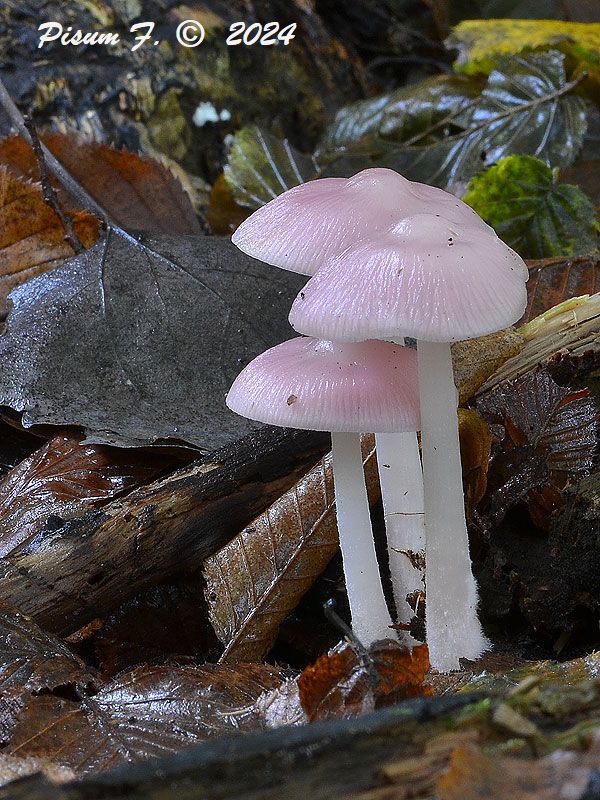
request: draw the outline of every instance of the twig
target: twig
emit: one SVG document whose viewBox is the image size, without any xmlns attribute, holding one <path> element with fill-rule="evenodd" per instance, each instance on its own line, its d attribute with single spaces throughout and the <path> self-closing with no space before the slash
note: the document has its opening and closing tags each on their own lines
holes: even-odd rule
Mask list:
<svg viewBox="0 0 600 800">
<path fill-rule="evenodd" d="M 79 203 L 85 209 L 96 215 L 107 224 L 114 224 L 109 215 L 68 172 L 41 141 L 40 148 L 47 166 L 50 171 L 62 185 Z M 21 113 L 13 101 L 4 84 L 0 78 L 0 105 L 4 107 L 9 117 L 19 133 L 33 146 L 32 138 Z"/>
<path fill-rule="evenodd" d="M 64 239 L 68 242 L 76 253 L 82 252 L 84 248 L 75 231 L 72 220 L 62 209 L 55 189 L 51 182 L 46 162 L 39 137 L 32 120 L 29 116 L 24 116 L 24 123 L 30 138 L 30 143 L 38 164 L 43 196 L 45 201 L 53 210 L 59 218 L 65 231 Z"/>
</svg>

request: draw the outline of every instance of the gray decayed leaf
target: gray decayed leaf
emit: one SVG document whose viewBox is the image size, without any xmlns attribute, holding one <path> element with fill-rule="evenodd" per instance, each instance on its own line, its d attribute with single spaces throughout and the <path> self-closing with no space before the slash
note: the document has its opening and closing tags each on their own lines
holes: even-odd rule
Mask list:
<svg viewBox="0 0 600 800">
<path fill-rule="evenodd" d="M 22 412 L 24 425 L 42 423 L 85 426 L 89 441 L 121 445 L 142 444 L 162 439 L 179 439 L 212 450 L 250 431 L 251 424 L 226 410 L 223 399 L 233 379 L 249 360 L 292 334 L 286 319 L 288 308 L 304 281 L 302 277 L 267 266 L 239 252 L 229 241 L 211 237 L 157 235 L 138 240 L 117 229 L 109 229 L 106 238 L 88 251 L 66 262 L 63 266 L 16 289 L 11 296 L 13 305 L 0 346 L 0 403 Z"/>
<path fill-rule="evenodd" d="M 242 205 L 252 208 L 258 208 L 288 189 L 318 176 L 318 167 L 313 157 L 302 153 L 292 147 L 286 139 L 281 140 L 255 126 L 247 126 L 236 133 L 228 152 L 228 163 L 224 169 L 225 178 L 237 202 Z"/>
</svg>

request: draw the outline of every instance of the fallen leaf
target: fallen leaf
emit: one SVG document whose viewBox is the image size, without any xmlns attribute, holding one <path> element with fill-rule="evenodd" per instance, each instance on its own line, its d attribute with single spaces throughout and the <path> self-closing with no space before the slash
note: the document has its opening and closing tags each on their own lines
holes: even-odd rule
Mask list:
<svg viewBox="0 0 600 800">
<path fill-rule="evenodd" d="M 257 126 L 252 125 L 241 129 L 235 135 L 229 147 L 227 164 L 224 169 L 224 176 L 236 202 L 243 206 L 256 209 L 288 189 L 294 186 L 318 177 L 318 167 L 313 157 L 300 152 L 290 145 L 287 139 L 281 140 Z"/>
<path fill-rule="evenodd" d="M 527 284 L 528 304 L 524 315 L 521 320 L 521 324 L 529 322 L 535 317 L 570 299 L 586 295 L 592 295 L 600 290 L 600 257 L 591 255 L 572 258 L 561 257 L 528 262 L 530 276 Z"/>
<path fill-rule="evenodd" d="M 471 409 L 458 408 L 461 460 L 463 477 L 463 481 L 468 521 L 472 518 L 475 508 L 484 496 L 487 488 L 487 478 L 492 442 L 492 435 L 486 423 L 479 414 Z"/>
<path fill-rule="evenodd" d="M 429 668 L 427 645 L 419 645 L 411 650 L 390 639 L 382 642 L 376 642 L 364 653 L 358 652 L 354 646 L 343 641 L 304 670 L 297 680 L 300 703 L 309 721 L 352 716 L 371 710 L 380 705 L 430 693 L 430 688 L 423 683 Z"/>
<path fill-rule="evenodd" d="M 59 687 L 72 686 L 84 686 L 95 680 L 95 675 L 61 640 L 44 632 L 35 622 L 13 609 L 2 607 L 0 611 L 0 692 L 3 696 L 15 689 L 34 693 L 45 689 L 52 691 Z"/>
<path fill-rule="evenodd" d="M 31 775 L 41 774 L 53 783 L 64 783 L 73 780 L 76 774 L 70 769 L 66 768 L 47 760 L 32 758 L 21 758 L 0 754 L 0 785 L 4 785 L 21 778 Z"/>
<path fill-rule="evenodd" d="M 207 665 L 203 667 L 140 667 L 106 684 L 97 694 L 84 696 L 76 701 L 54 696 L 43 695 L 33 698 L 20 713 L 9 744 L 3 752 L 13 755 L 47 759 L 71 769 L 78 775 L 101 771 L 127 762 L 141 762 L 173 753 L 214 736 L 227 735 L 264 728 L 265 724 L 254 706 L 258 697 L 266 691 L 280 685 L 282 677 L 276 669 L 258 664 L 246 664 L 238 667 Z"/>
<path fill-rule="evenodd" d="M 250 210 L 237 204 L 223 174 L 221 174 L 214 183 L 211 189 L 207 214 L 207 221 L 212 232 L 217 235 L 231 235 L 240 224 L 249 216 Z"/>
<path fill-rule="evenodd" d="M 211 623 L 225 648 L 221 660 L 228 663 L 262 659 L 271 647 L 280 625 L 321 573 L 338 549 L 338 541 L 331 457 L 330 453 L 276 502 L 222 549 L 206 561 L 203 569 Z M 367 482 L 372 502 L 377 500 L 379 491 L 377 470 L 372 437 L 366 437 L 363 444 Z"/>
<path fill-rule="evenodd" d="M 600 48 L 600 24 L 596 22 L 585 23 L 554 19 L 490 19 L 480 20 L 466 19 L 456 26 L 446 41 L 447 48 L 458 49 L 459 55 L 454 65 L 457 71 L 472 75 L 490 73 L 500 57 L 524 51 L 551 47 L 560 50 L 567 55 L 570 71 L 576 74 L 587 73 L 589 90 L 593 94 L 598 91 Z"/>
<path fill-rule="evenodd" d="M 118 225 L 133 230 L 143 230 L 173 234 L 196 234 L 202 231 L 189 197 L 178 180 L 167 167 L 152 159 L 97 143 L 86 141 L 79 133 L 72 131 L 65 134 L 51 134 L 42 136 L 42 141 L 73 177 L 107 212 Z M 21 137 L 13 136 L 0 142 L 0 161 L 21 176 L 38 178 L 38 167 L 30 147 Z M 61 191 L 62 200 L 72 207 L 75 202 Z"/>
<path fill-rule="evenodd" d="M 75 254 L 69 243 L 65 241 L 65 230 L 60 219 L 45 201 L 38 185 L 13 176 L 4 168 L 0 166 L 0 320 L 4 318 L 8 310 L 7 297 L 13 287 L 59 264 L 61 260 Z M 84 247 L 89 247 L 97 240 L 99 232 L 99 221 L 87 212 L 70 212 L 74 230 Z"/>
<path fill-rule="evenodd" d="M 64 517 L 75 518 L 146 482 L 156 478 L 163 472 L 180 465 L 193 459 L 190 452 L 178 456 L 138 450 L 120 450 L 99 445 L 81 443 L 81 437 L 61 435 L 54 438 L 15 467 L 0 484 L 0 558 L 20 547 L 24 547 L 47 526 L 61 526 Z"/>
<path fill-rule="evenodd" d="M 77 693 L 85 687 L 92 686 L 98 681 L 97 675 L 84 664 L 62 641 L 46 633 L 34 622 L 17 611 L 3 606 L 0 610 L 0 743 L 6 743 L 12 735 L 18 715 L 34 693 L 53 692 L 58 689 Z"/>
<path fill-rule="evenodd" d="M 397 170 L 410 179 L 454 189 L 485 168 L 514 153 L 524 153 L 541 159 L 553 166 L 565 167 L 573 163 L 581 148 L 587 125 L 585 101 L 573 93 L 576 83 L 568 81 L 564 65 L 564 55 L 554 49 L 546 52 L 500 58 L 478 97 L 454 106 L 444 118 L 418 131 L 412 138 L 405 139 L 402 129 L 394 130 L 395 141 L 380 134 L 369 133 L 331 152 L 319 151 L 319 160 L 325 175 L 347 175 L 369 166 L 387 167 Z M 420 88 L 418 83 L 413 89 L 417 98 Z"/>
<path fill-rule="evenodd" d="M 585 474 L 591 469 L 598 438 L 598 413 L 587 389 L 576 391 L 558 386 L 546 371 L 533 371 L 518 380 L 501 385 L 482 396 L 476 403 L 476 408 L 492 429 L 499 426 L 488 475 L 488 493 L 484 504 L 485 512 L 493 524 L 499 522 L 511 507 L 535 490 L 542 490 L 547 486 L 559 491 L 563 489 L 569 476 Z"/>
<path fill-rule="evenodd" d="M 509 359 L 517 355 L 524 348 L 524 338 L 518 329 L 512 327 L 478 338 L 456 342 L 451 345 L 452 359 L 455 381 L 459 394 L 459 403 L 463 404 L 471 398 L 485 382 L 494 373 Z"/>
<path fill-rule="evenodd" d="M 596 252 L 598 248 L 600 227 L 593 202 L 579 187 L 558 181 L 558 171 L 553 170 L 540 160 L 526 155 L 510 155 L 484 172 L 472 178 L 463 199 L 494 229 L 500 238 L 525 258 L 585 255 Z"/>
<path fill-rule="evenodd" d="M 13 306 L 4 336 L 0 338 L 0 403 L 23 412 L 23 424 L 77 425 L 87 428 L 87 442 L 126 445 L 153 443 L 161 439 L 184 440 L 208 451 L 236 439 L 257 426 L 227 410 L 223 398 L 240 369 L 260 352 L 288 337 L 292 332 L 286 318 L 291 302 L 304 281 L 303 277 L 268 266 L 241 253 L 228 241 L 212 237 L 149 236 L 139 240 L 111 227 L 102 241 L 57 269 L 13 290 Z"/>
</svg>

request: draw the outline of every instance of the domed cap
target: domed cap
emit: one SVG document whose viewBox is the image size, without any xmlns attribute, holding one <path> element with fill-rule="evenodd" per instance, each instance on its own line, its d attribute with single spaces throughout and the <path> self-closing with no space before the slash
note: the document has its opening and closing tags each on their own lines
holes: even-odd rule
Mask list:
<svg viewBox="0 0 600 800">
<path fill-rule="evenodd" d="M 311 276 L 331 257 L 340 253 L 366 236 L 385 230 L 406 216 L 432 210 L 432 204 L 451 221 L 474 224 L 494 235 L 493 231 L 472 209 L 457 198 L 442 190 L 409 181 L 393 170 L 384 168 L 365 169 L 350 178 L 322 178 L 294 187 L 275 198 L 255 212 L 239 226 L 232 237 L 232 242 L 246 254 L 278 267 Z"/>
<path fill-rule="evenodd" d="M 340 344 L 308 337 L 298 337 L 279 344 L 255 358 L 236 378 L 226 398 L 226 403 L 231 410 L 245 417 L 270 424 L 301 429 L 341 432 L 376 432 L 417 431 L 420 425 L 416 350 L 386 342 L 374 341 Z"/>
<path fill-rule="evenodd" d="M 293 303 L 289 319 L 294 329 L 301 333 L 343 341 L 370 339 L 396 340 L 404 336 L 430 341 L 453 341 L 477 337 L 503 328 L 517 321 L 525 311 L 527 299 L 525 283 L 529 272 L 522 259 L 498 237 L 472 225 L 460 226 L 434 214 L 418 214 L 404 219 L 382 236 L 365 240 L 329 261 L 310 280 Z"/>
</svg>

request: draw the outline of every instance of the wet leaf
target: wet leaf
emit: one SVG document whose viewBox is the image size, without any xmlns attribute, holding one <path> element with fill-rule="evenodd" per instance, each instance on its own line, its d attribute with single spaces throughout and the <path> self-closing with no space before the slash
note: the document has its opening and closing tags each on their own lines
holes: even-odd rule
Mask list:
<svg viewBox="0 0 600 800">
<path fill-rule="evenodd" d="M 396 702 L 401 699 L 426 694 L 430 691 L 424 684 L 425 675 L 429 669 L 427 646 L 420 645 L 410 650 L 404 648 L 397 642 L 386 640 L 382 642 L 375 642 L 366 653 L 359 653 L 350 643 L 342 642 L 304 670 L 298 679 L 299 698 L 302 707 L 309 721 L 352 716 L 371 710 L 390 699 Z"/>
<path fill-rule="evenodd" d="M 60 527 L 63 517 L 76 518 L 137 486 L 155 478 L 162 472 L 182 463 L 181 457 L 136 450 L 119 450 L 98 445 L 81 443 L 82 437 L 61 435 L 51 440 L 13 469 L 0 484 L 0 558 L 20 547 L 24 547 L 47 526 Z"/>
<path fill-rule="evenodd" d="M 108 213 L 117 224 L 125 228 L 173 234 L 198 234 L 201 230 L 190 200 L 179 181 L 168 168 L 157 161 L 137 154 L 86 141 L 80 134 L 72 131 L 66 134 L 45 135 L 41 139 L 67 170 Z M 31 148 L 21 138 L 14 136 L 0 142 L 0 163 L 7 164 L 16 174 L 37 178 L 38 170 Z M 72 206 L 74 200 L 62 194 L 63 200 Z"/>
<path fill-rule="evenodd" d="M 482 169 L 513 153 L 523 153 L 538 157 L 551 166 L 567 166 L 573 162 L 581 147 L 586 128 L 586 109 L 584 101 L 572 93 L 575 83 L 567 81 L 563 54 L 556 51 L 500 59 L 489 77 L 479 97 L 451 116 L 449 131 L 447 122 L 439 122 L 435 131 L 430 127 L 411 139 L 411 144 L 395 144 L 380 137 L 366 137 L 346 146 L 343 153 L 334 153 L 336 160 L 327 164 L 327 174 L 349 174 L 367 166 L 383 166 L 395 169 L 409 178 L 449 188 L 468 180 Z M 323 164 L 328 161 L 328 153 L 319 155 Z M 430 142 L 433 132 L 438 137 L 437 143 Z M 396 138 L 402 138 L 401 131 L 395 131 Z"/>
<path fill-rule="evenodd" d="M 495 229 L 498 236 L 525 258 L 538 258 L 587 254 L 597 251 L 600 226 L 592 200 L 576 186 L 557 182 L 557 173 L 538 159 L 524 155 L 510 155 L 485 172 L 472 178 L 464 199 L 483 219 Z"/>
<path fill-rule="evenodd" d="M 527 284 L 528 304 L 526 311 L 521 321 L 525 323 L 566 301 L 585 295 L 592 295 L 600 290 L 600 258 L 592 256 L 569 259 L 563 257 L 529 262 L 530 277 Z"/>
<path fill-rule="evenodd" d="M 23 424 L 80 425 L 87 429 L 87 441 L 108 444 L 146 444 L 161 439 L 183 440 L 209 450 L 234 440 L 254 426 L 226 409 L 223 397 L 242 366 L 254 356 L 291 335 L 286 313 L 303 281 L 301 276 L 274 269 L 242 254 L 230 242 L 213 237 L 150 236 L 139 240 L 112 228 L 98 245 L 56 269 L 16 289 L 5 335 L 0 340 L 0 403 L 23 412 Z"/>
<path fill-rule="evenodd" d="M 280 625 L 325 568 L 338 549 L 338 542 L 331 458 L 330 453 L 291 489 L 228 544 L 205 562 L 206 595 L 211 623 L 225 648 L 221 660 L 227 663 L 262 659 L 271 647 Z M 372 437 L 367 437 L 363 443 L 367 481 L 371 499 L 375 501 L 378 495 L 378 477 Z"/>
<path fill-rule="evenodd" d="M 237 132 L 229 148 L 227 164 L 224 169 L 225 178 L 237 203 L 253 209 L 258 208 L 284 191 L 294 186 L 313 179 L 318 176 L 318 168 L 315 161 L 311 156 L 301 153 L 290 145 L 286 138 L 281 140 L 256 126 L 249 126 Z"/>
<path fill-rule="evenodd" d="M 10 742 L 4 752 L 13 755 L 49 759 L 72 769 L 78 774 L 101 771 L 128 762 L 139 762 L 173 753 L 214 736 L 261 729 L 265 724 L 254 706 L 257 698 L 263 693 L 280 685 L 281 677 L 277 669 L 257 664 L 245 664 L 237 668 L 209 665 L 202 667 L 141 667 L 114 680 L 92 696 L 84 696 L 80 702 L 46 695 L 33 698 L 20 714 Z"/>
<path fill-rule="evenodd" d="M 353 145 L 366 137 L 370 143 L 376 137 L 396 142 L 405 143 L 414 137 L 427 141 L 428 131 L 432 142 L 437 141 L 436 133 L 440 122 L 450 126 L 454 117 L 477 99 L 482 87 L 482 82 L 455 75 L 437 75 L 416 84 L 400 88 L 388 94 L 360 101 L 342 108 L 326 131 L 319 145 L 319 151 L 327 153 L 329 157 L 338 149 Z"/>
<path fill-rule="evenodd" d="M 98 682 L 98 677 L 59 639 L 47 634 L 32 620 L 16 611 L 5 606 L 0 609 L 0 743 L 5 743 L 11 738 L 18 716 L 33 694 L 68 690 L 76 693 Z"/>
<path fill-rule="evenodd" d="M 548 487 L 559 491 L 563 489 L 569 476 L 584 474 L 591 469 L 598 439 L 598 413 L 587 389 L 575 391 L 558 386 L 546 371 L 533 371 L 518 380 L 500 385 L 480 398 L 477 403 L 476 408 L 490 426 L 500 426 L 488 475 L 488 496 L 486 502 L 486 513 L 493 522 L 499 522 L 510 508 L 536 490 L 540 491 Z"/>
<path fill-rule="evenodd" d="M 8 309 L 6 297 L 12 288 L 42 272 L 56 266 L 63 259 L 74 255 L 74 250 L 64 239 L 65 231 L 60 219 L 44 200 L 41 189 L 38 185 L 13 176 L 4 168 L 0 168 L 0 320 L 6 315 Z M 71 216 L 76 234 L 84 246 L 89 247 L 98 239 L 99 221 L 86 212 L 72 212 Z"/>
<path fill-rule="evenodd" d="M 58 638 L 47 634 L 32 620 L 12 609 L 3 606 L 0 610 L 0 692 L 4 697 L 14 691 L 39 692 L 45 689 L 51 691 L 64 686 L 84 686 L 96 680 L 94 673 Z"/>
</svg>

